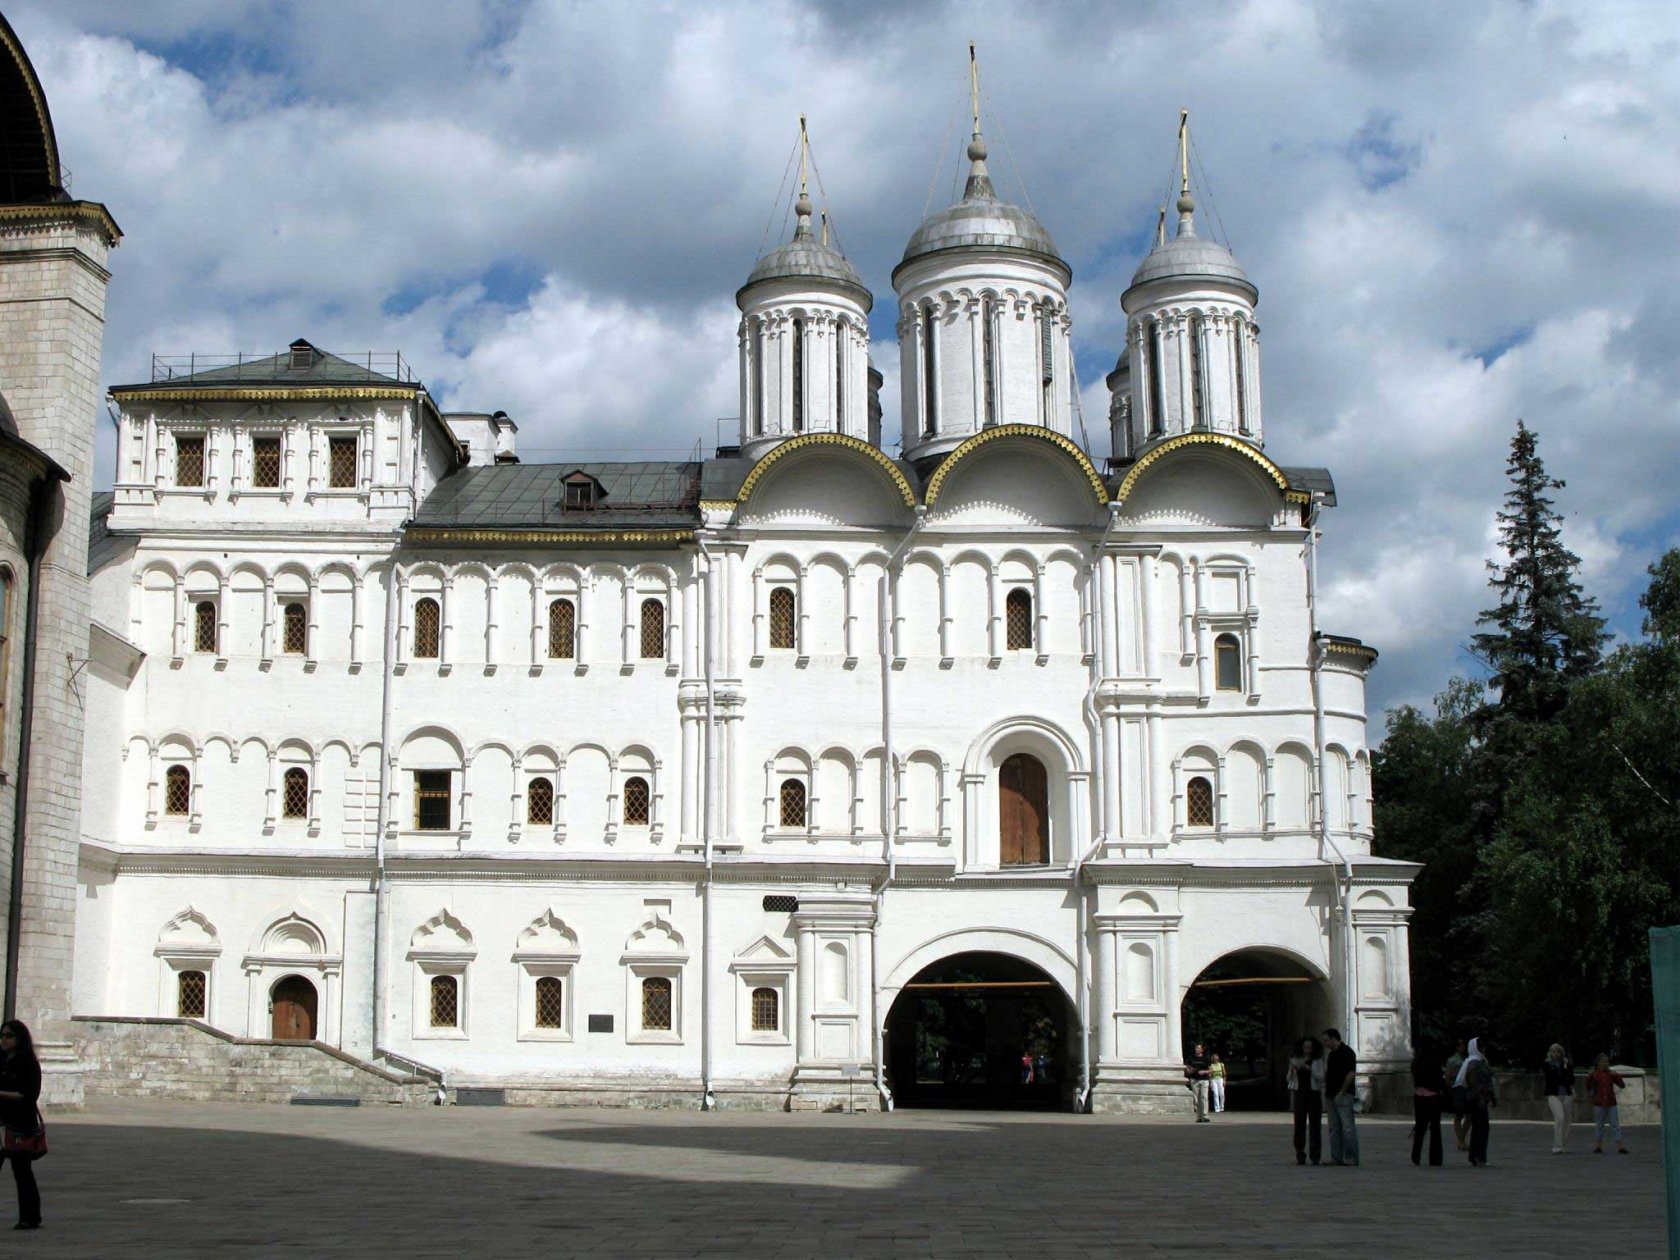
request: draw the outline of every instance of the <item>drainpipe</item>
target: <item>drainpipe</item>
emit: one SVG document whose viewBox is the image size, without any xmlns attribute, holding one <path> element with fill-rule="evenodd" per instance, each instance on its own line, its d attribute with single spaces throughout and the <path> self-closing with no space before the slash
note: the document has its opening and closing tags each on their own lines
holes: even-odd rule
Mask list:
<svg viewBox="0 0 1680 1260">
<path fill-rule="evenodd" d="M 697 531 L 695 537 L 704 568 L 701 639 L 705 696 L 705 724 L 702 737 L 701 816 L 704 868 L 702 899 L 701 1053 L 702 1059 L 703 1110 L 712 1111 L 717 1107 L 712 1078 L 711 1008 L 712 1004 L 711 961 L 713 861 L 712 808 L 712 763 L 715 698 L 713 651 L 714 563 L 703 533 Z"/>
<path fill-rule="evenodd" d="M 870 930 L 872 1047 L 876 1088 L 885 1110 L 893 1111 L 893 1097 L 884 1077 L 883 1025 L 880 1008 L 882 986 L 879 962 L 879 931 L 884 912 L 885 893 L 896 877 L 896 865 L 897 785 L 892 727 L 892 622 L 895 567 L 924 523 L 927 507 L 918 503 L 910 528 L 892 552 L 884 569 L 878 610 L 882 679 L 883 799 L 884 847 L 887 869 L 882 882 L 872 890 L 875 911 Z"/>
</svg>

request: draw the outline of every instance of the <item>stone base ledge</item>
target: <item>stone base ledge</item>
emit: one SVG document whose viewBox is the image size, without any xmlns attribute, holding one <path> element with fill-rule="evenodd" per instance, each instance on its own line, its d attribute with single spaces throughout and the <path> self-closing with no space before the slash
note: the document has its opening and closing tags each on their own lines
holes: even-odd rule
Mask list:
<svg viewBox="0 0 1680 1260">
<path fill-rule="evenodd" d="M 1182 1067 L 1177 1065 L 1130 1065 L 1099 1063 L 1094 1074 L 1089 1106 L 1092 1114 L 1169 1116 L 1187 1118 L 1194 1114 L 1194 1098 L 1186 1083 Z"/>
</svg>

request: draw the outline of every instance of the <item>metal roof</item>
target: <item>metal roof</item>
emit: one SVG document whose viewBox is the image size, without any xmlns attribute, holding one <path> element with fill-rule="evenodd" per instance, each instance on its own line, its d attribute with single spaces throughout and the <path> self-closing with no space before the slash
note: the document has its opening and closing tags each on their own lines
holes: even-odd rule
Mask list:
<svg viewBox="0 0 1680 1260">
<path fill-rule="evenodd" d="M 971 168 L 962 200 L 927 217 L 910 239 L 894 275 L 914 260 L 937 252 L 960 249 L 1002 250 L 1032 255 L 1052 263 L 1071 277 L 1071 269 L 1059 254 L 1049 232 L 1030 211 L 998 199 L 984 163 L 985 148 L 978 138 L 969 148 Z"/>
<path fill-rule="evenodd" d="M 1258 298 L 1257 290 L 1229 249 L 1215 241 L 1196 235 L 1193 218 L 1193 201 L 1187 196 L 1179 201 L 1180 217 L 1177 235 L 1173 239 L 1157 244 L 1142 261 L 1133 276 L 1129 288 L 1160 280 L 1176 278 L 1221 280 L 1247 289 L 1251 301 Z"/>
<path fill-rule="evenodd" d="M 650 461 L 629 463 L 500 464 L 463 469 L 439 482 L 415 515 L 413 525 L 431 528 L 542 528 L 580 530 L 638 527 L 698 527 L 701 465 L 695 462 Z M 599 481 L 603 493 L 595 507 L 567 509 L 563 503 L 562 482 L 566 475 L 579 470 Z"/>
<path fill-rule="evenodd" d="M 1328 469 L 1320 467 L 1295 467 L 1278 465 L 1288 481 L 1291 489 L 1322 494 L 1324 505 L 1328 507 L 1336 507 L 1336 494 L 1332 476 Z"/>
<path fill-rule="evenodd" d="M 296 386 L 350 384 L 419 388 L 419 382 L 399 353 L 371 352 L 352 358 L 321 350 L 301 338 L 285 350 L 273 355 L 248 358 L 242 355 L 153 356 L 152 380 L 145 384 L 114 386 L 112 392 L 153 388 L 163 383 L 173 388 L 219 388 L 237 385 L 279 385 Z"/>
</svg>

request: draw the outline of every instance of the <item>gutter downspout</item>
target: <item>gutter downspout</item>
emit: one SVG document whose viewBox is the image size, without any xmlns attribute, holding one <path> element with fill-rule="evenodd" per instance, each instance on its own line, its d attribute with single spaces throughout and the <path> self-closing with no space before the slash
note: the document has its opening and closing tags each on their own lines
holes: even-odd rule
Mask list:
<svg viewBox="0 0 1680 1260">
<path fill-rule="evenodd" d="M 872 890 L 875 911 L 870 930 L 872 1052 L 876 1088 L 885 1111 L 893 1111 L 893 1097 L 884 1077 L 883 1021 L 880 1009 L 882 984 L 879 962 L 879 931 L 884 912 L 885 893 L 896 877 L 897 780 L 892 730 L 891 690 L 895 568 L 925 521 L 926 505 L 916 504 L 911 526 L 889 557 L 883 572 L 878 612 L 882 678 L 883 801 L 884 849 L 887 867 L 883 881 Z"/>
<path fill-rule="evenodd" d="M 704 869 L 702 900 L 701 1052 L 702 1062 L 702 1110 L 713 1111 L 718 1106 L 713 1089 L 711 1027 L 712 985 L 711 962 L 713 859 L 712 810 L 713 782 L 712 763 L 715 704 L 713 645 L 714 570 L 712 554 L 701 531 L 694 536 L 704 564 L 701 643 L 705 696 L 705 725 L 702 738 L 701 817 Z"/>
<path fill-rule="evenodd" d="M 29 537 L 25 555 L 28 589 L 26 598 L 25 633 L 21 668 L 23 672 L 17 782 L 14 800 L 14 820 L 7 918 L 8 927 L 5 960 L 4 1019 L 14 1019 L 16 1012 L 23 894 L 26 824 L 29 789 L 39 612 L 39 583 L 47 529 L 47 513 L 52 501 L 49 479 L 42 477 L 30 482 Z"/>
</svg>

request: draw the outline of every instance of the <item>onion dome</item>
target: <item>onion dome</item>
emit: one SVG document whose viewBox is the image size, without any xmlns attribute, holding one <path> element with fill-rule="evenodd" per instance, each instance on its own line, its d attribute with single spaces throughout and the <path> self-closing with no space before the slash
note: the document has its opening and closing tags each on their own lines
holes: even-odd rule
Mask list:
<svg viewBox="0 0 1680 1260">
<path fill-rule="evenodd" d="M 811 218 L 814 207 L 809 197 L 802 192 L 794 207 L 798 222 L 792 239 L 761 257 L 737 294 L 737 305 L 744 309 L 744 297 L 755 285 L 774 280 L 817 280 L 841 289 L 860 302 L 866 313 L 872 305 L 872 297 L 853 265 L 838 251 L 819 238 L 811 229 Z"/>
<path fill-rule="evenodd" d="M 1177 202 L 1179 217 L 1177 232 L 1173 239 L 1160 238 L 1149 254 L 1142 260 L 1131 281 L 1132 288 L 1160 280 L 1214 280 L 1236 285 L 1246 290 L 1251 301 L 1257 300 L 1257 290 L 1229 249 L 1215 241 L 1197 236 L 1194 223 L 1194 199 L 1186 189 Z"/>
<path fill-rule="evenodd" d="M 966 151 L 971 167 L 962 200 L 927 217 L 911 237 L 895 274 L 919 258 L 945 251 L 970 249 L 1017 252 L 1048 261 L 1071 279 L 1071 270 L 1058 253 L 1051 236 L 1034 214 L 1025 209 L 998 199 L 986 165 L 987 147 L 977 129 Z"/>
</svg>

